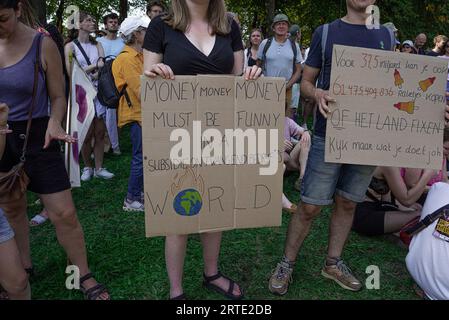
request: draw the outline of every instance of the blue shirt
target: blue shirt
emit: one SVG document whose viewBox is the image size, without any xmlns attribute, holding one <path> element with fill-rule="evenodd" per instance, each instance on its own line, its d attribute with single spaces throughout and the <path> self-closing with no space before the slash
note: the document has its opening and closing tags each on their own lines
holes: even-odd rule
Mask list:
<svg viewBox="0 0 449 320">
<path fill-rule="evenodd" d="M 108 56 L 112 56 L 116 57 L 120 54 L 123 49 L 125 44 L 123 40 L 120 38 L 115 39 L 117 40 L 110 40 L 105 37 L 100 37 L 102 38 L 97 38 L 97 40 L 102 46 L 104 50 L 105 56 L 106 57 Z"/>
<path fill-rule="evenodd" d="M 324 90 L 329 90 L 331 73 L 333 46 L 335 44 L 356 47 L 384 50 L 392 50 L 394 43 L 392 43 L 392 37 L 389 30 L 381 25 L 379 29 L 369 29 L 364 25 L 358 25 L 350 24 L 338 19 L 329 24 L 329 28 L 325 51 L 325 59 L 323 85 L 318 86 Z M 312 68 L 322 69 L 322 48 L 321 44 L 322 40 L 323 26 L 319 26 L 314 32 L 306 64 Z M 316 120 L 314 129 L 314 133 L 321 137 L 325 137 L 326 133 L 326 120 L 321 114 L 317 107 L 316 116 Z M 318 78 L 321 79 L 321 73 Z"/>
</svg>

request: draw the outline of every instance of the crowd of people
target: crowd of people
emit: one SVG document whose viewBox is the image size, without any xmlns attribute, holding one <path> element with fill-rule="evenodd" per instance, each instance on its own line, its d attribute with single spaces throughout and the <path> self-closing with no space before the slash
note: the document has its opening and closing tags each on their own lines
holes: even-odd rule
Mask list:
<svg viewBox="0 0 449 320">
<path fill-rule="evenodd" d="M 77 217 L 69 180 L 61 153 L 60 143 L 72 143 L 76 140 L 66 133 L 62 124 L 66 111 L 70 71 L 75 60 L 86 73 L 93 85 L 97 87 L 101 68 L 112 58 L 112 71 L 120 100 L 116 108 L 109 108 L 95 98 L 95 116 L 81 150 L 84 165 L 81 176 L 83 183 L 93 178 L 112 179 L 115 175 L 104 167 L 103 160 L 108 139 L 114 155 L 121 156 L 119 139 L 120 129 L 129 127 L 132 150 L 128 186 L 123 202 L 123 211 L 142 213 L 145 209 L 143 178 L 141 89 L 139 76 L 160 77 L 169 80 L 181 75 L 216 74 L 242 76 L 247 81 L 256 81 L 261 75 L 286 79 L 286 93 L 284 132 L 284 173 L 293 172 L 299 176 L 293 187 L 301 193 L 300 204 L 293 203 L 283 194 L 282 208 L 291 214 L 283 253 L 269 280 L 268 287 L 273 294 L 284 295 L 288 292 L 299 251 L 311 229 L 313 221 L 324 206 L 335 205 L 330 220 L 328 249 L 321 273 L 347 290 L 360 291 L 363 285 L 342 258 L 345 244 L 351 230 L 369 236 L 399 233 L 403 228 L 424 215 L 423 207 L 428 192 L 449 192 L 438 185 L 448 183 L 449 127 L 444 132 L 442 167 L 440 171 L 327 163 L 323 160 L 329 102 L 335 101 L 329 94 L 332 52 L 334 44 L 426 55 L 449 60 L 449 39 L 442 35 L 435 36 L 432 50 L 425 51 L 426 34 L 419 34 L 415 40 L 398 41 L 398 28 L 391 21 L 377 29 L 366 29 L 366 8 L 375 1 L 346 0 L 347 15 L 315 29 L 309 50 L 301 45 L 301 28 L 284 14 L 277 14 L 272 20 L 271 35 L 267 38 L 259 28 L 250 30 L 245 48 L 237 15 L 226 11 L 224 0 L 172 0 L 170 9 L 157 1 L 150 1 L 146 11 L 151 24 L 141 17 L 128 17 L 121 22 L 115 13 L 107 14 L 103 20 L 104 28 L 100 33 L 91 14 L 82 11 L 79 16 L 79 27 L 69 32 L 64 44 L 60 35 L 50 33 L 51 25 L 39 27 L 26 0 L 0 0 L 0 168 L 0 172 L 6 173 L 24 158 L 24 170 L 29 179 L 28 190 L 38 195 L 44 209 L 29 222 L 26 215 L 27 205 L 26 195 L 0 202 L 0 296 L 12 299 L 30 299 L 31 293 L 28 278 L 34 272 L 30 254 L 29 228 L 43 223 L 48 219 L 53 223 L 59 241 L 71 263 L 79 267 L 81 288 L 88 300 L 108 300 L 110 296 L 106 286 L 97 282 L 89 268 L 83 231 Z M 218 266 L 222 232 L 201 233 L 204 260 L 203 285 L 231 299 L 242 299 L 245 291 L 238 283 L 222 273 Z M 165 259 L 170 288 L 169 298 L 175 300 L 188 299 L 182 286 L 188 235 L 166 236 Z M 429 283 L 426 276 L 417 280 L 427 298 L 449 298 L 449 277 Z M 449 123 L 449 79 L 448 75 L 446 114 L 445 121 Z M 416 270 L 411 257 L 406 263 L 410 270 Z M 427 273 L 440 272 L 440 268 L 426 267 Z M 434 286 L 445 288 L 434 295 Z M 309 117 L 313 114 L 313 131 Z M 445 242 L 446 255 L 449 250 L 449 245 Z M 436 263 L 429 258 L 424 263 Z"/>
</svg>

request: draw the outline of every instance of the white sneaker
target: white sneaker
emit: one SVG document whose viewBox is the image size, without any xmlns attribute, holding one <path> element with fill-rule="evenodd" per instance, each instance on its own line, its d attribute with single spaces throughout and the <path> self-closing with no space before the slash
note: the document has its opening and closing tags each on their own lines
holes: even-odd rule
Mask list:
<svg viewBox="0 0 449 320">
<path fill-rule="evenodd" d="M 82 171 L 81 180 L 81 181 L 85 182 L 90 180 L 92 177 L 93 173 L 93 169 L 89 167 L 84 167 Z"/>
<path fill-rule="evenodd" d="M 144 204 L 138 201 L 133 201 L 126 198 L 125 199 L 123 205 L 123 210 L 129 212 L 144 212 L 145 210 Z"/>
<path fill-rule="evenodd" d="M 113 155 L 114 155 L 118 156 L 122 154 L 119 147 L 118 147 L 114 149 L 113 150 Z"/>
<path fill-rule="evenodd" d="M 107 170 L 106 168 L 101 168 L 98 170 L 94 170 L 94 177 L 98 178 L 107 179 L 105 180 L 113 178 L 115 175 Z"/>
</svg>

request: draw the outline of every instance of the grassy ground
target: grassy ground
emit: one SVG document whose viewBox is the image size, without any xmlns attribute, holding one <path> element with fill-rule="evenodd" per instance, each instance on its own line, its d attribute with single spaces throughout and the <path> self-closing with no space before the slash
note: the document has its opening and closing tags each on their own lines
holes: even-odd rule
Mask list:
<svg viewBox="0 0 449 320">
<path fill-rule="evenodd" d="M 379 290 L 363 290 L 357 293 L 350 292 L 341 288 L 332 281 L 323 278 L 320 273 L 326 251 L 329 214 L 331 209 L 327 208 L 315 222 L 299 256 L 293 282 L 287 295 L 281 298 L 271 295 L 267 288 L 267 279 L 282 254 L 289 214 L 284 213 L 282 227 L 232 231 L 224 233 L 221 253 L 220 266 L 223 272 L 239 282 L 245 290 L 247 299 L 416 299 L 412 287 L 413 282 L 406 269 L 404 261 L 407 252 L 385 238 L 369 238 L 351 234 L 344 252 L 344 257 L 361 280 L 369 276 L 364 272 L 369 265 L 377 265 L 381 270 Z M 84 229 L 90 266 L 97 278 L 108 286 L 113 299 L 167 299 L 169 290 L 164 261 L 164 238 L 146 239 L 144 229 L 144 214 L 130 214 L 122 211 L 123 199 L 127 189 L 131 147 L 129 140 L 129 131 L 125 129 L 121 135 L 122 157 L 106 155 L 105 166 L 117 175 L 112 181 L 104 181 L 95 179 L 83 184 L 82 188 L 74 189 L 73 194 L 81 223 Z M 32 280 L 32 299 L 83 299 L 79 291 L 70 291 L 65 288 L 66 255 L 57 242 L 53 226 L 47 223 L 31 230 L 32 259 L 37 273 Z M 197 235 L 192 235 L 189 240 L 185 269 L 184 290 L 190 299 L 221 299 L 220 295 L 208 291 L 201 286 L 202 264 L 201 244 Z M 297 176 L 293 175 L 286 179 L 285 192 L 290 199 L 297 201 L 300 195 L 291 188 Z M 35 196 L 29 196 L 29 217 L 40 211 L 40 206 L 34 204 Z"/>
</svg>

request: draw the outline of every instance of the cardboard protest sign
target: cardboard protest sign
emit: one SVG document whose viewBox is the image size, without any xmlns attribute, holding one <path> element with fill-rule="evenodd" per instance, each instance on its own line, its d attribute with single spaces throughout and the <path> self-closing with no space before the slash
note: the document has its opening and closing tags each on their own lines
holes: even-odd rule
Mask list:
<svg viewBox="0 0 449 320">
<path fill-rule="evenodd" d="M 177 76 L 175 80 L 153 79 L 142 77 L 142 98 L 145 209 L 146 215 L 146 233 L 147 237 L 168 235 L 197 233 L 244 228 L 279 226 L 281 222 L 282 172 L 282 156 L 285 97 L 285 80 L 269 78 L 249 82 L 232 76 Z"/>
<path fill-rule="evenodd" d="M 325 158 L 326 162 L 390 166 L 397 167 L 441 169 L 443 154 L 444 109 L 446 102 L 445 96 L 447 76 L 447 62 L 442 59 L 416 55 L 334 45 L 333 50 L 330 94 L 338 102 L 330 104 L 331 113 L 328 117 L 327 128 Z"/>
<path fill-rule="evenodd" d="M 71 78 L 71 86 L 70 105 L 67 122 L 68 133 L 78 140 L 72 144 L 66 144 L 65 151 L 65 162 L 72 187 L 81 187 L 79 156 L 87 134 L 95 115 L 95 109 L 94 100 L 97 94 L 96 90 L 88 77 L 76 60 L 74 60 Z"/>
</svg>

